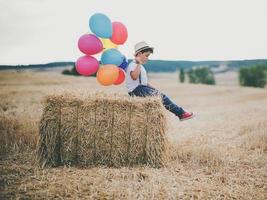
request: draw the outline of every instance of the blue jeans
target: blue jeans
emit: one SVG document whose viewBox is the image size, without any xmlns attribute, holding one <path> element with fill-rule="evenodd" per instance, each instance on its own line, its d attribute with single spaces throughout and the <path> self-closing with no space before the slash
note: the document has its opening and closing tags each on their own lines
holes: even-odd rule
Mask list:
<svg viewBox="0 0 267 200">
<path fill-rule="evenodd" d="M 131 96 L 135 96 L 144 97 L 149 96 L 160 95 L 162 99 L 163 104 L 167 110 L 168 110 L 180 118 L 183 113 L 185 112 L 182 108 L 178 106 L 170 100 L 170 98 L 156 89 L 150 87 L 145 85 L 138 85 L 133 91 L 128 93 Z"/>
</svg>

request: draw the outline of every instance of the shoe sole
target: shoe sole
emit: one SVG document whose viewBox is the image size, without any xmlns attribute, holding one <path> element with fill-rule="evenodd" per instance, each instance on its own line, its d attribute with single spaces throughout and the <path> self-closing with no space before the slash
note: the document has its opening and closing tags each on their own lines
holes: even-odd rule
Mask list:
<svg viewBox="0 0 267 200">
<path fill-rule="evenodd" d="M 182 121 L 183 121 L 194 118 L 195 115 L 193 113 L 193 115 L 187 118 L 181 119 L 179 120 Z"/>
</svg>

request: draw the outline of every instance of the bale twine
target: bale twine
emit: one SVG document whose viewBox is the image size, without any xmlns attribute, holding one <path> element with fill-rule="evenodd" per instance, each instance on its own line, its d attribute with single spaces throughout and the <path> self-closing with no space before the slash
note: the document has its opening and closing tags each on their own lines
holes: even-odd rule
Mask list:
<svg viewBox="0 0 267 200">
<path fill-rule="evenodd" d="M 136 97 L 132 97 L 104 94 L 92 94 L 85 97 L 65 94 L 59 95 L 51 95 L 46 97 L 42 117 L 40 123 L 40 140 L 38 146 L 38 158 L 42 166 L 75 165 L 87 166 L 92 165 L 102 165 L 118 167 L 121 166 L 146 165 L 154 167 L 159 167 L 164 166 L 167 157 L 167 153 L 166 122 L 165 112 L 160 97 L 154 97 L 144 98 Z"/>
</svg>

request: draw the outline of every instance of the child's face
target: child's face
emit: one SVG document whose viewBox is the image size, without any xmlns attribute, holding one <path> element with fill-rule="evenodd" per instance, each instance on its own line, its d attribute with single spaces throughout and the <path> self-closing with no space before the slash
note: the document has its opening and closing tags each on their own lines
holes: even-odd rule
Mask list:
<svg viewBox="0 0 267 200">
<path fill-rule="evenodd" d="M 149 52 L 143 52 L 145 53 L 140 53 L 136 56 L 139 57 L 142 63 L 145 64 L 148 60 L 151 53 Z"/>
</svg>

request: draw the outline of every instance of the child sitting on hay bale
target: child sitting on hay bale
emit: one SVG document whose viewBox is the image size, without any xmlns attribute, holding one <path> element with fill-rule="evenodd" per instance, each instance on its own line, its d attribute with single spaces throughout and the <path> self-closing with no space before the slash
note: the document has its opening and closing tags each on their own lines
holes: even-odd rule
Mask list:
<svg viewBox="0 0 267 200">
<path fill-rule="evenodd" d="M 194 116 L 193 112 L 187 112 L 183 110 L 183 108 L 178 106 L 170 100 L 170 98 L 155 88 L 148 84 L 148 80 L 146 71 L 143 65 L 144 64 L 146 63 L 151 53 L 153 53 L 154 48 L 149 46 L 146 42 L 143 41 L 138 43 L 135 46 L 135 55 L 134 53 L 135 58 L 129 65 L 127 68 L 126 73 L 126 86 L 128 90 L 128 94 L 131 96 L 139 96 L 143 97 L 156 95 L 160 95 L 162 98 L 163 104 L 167 110 L 168 110 L 178 116 L 181 121 L 189 119 L 193 117 Z"/>
</svg>

